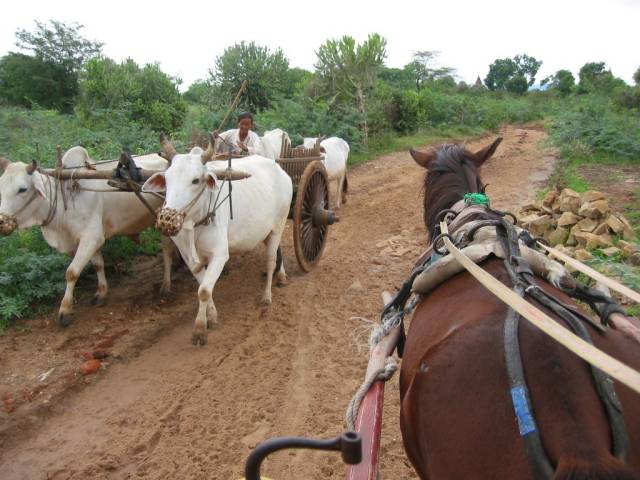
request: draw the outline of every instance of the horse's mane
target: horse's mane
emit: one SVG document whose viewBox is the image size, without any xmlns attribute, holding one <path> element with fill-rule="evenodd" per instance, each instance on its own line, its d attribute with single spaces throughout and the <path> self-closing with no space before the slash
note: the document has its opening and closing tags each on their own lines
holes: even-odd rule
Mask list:
<svg viewBox="0 0 640 480">
<path fill-rule="evenodd" d="M 431 238 L 439 220 L 438 215 L 441 211 L 450 208 L 457 202 L 462 199 L 466 193 L 483 193 L 485 188 L 480 179 L 474 158 L 474 154 L 465 149 L 462 145 L 445 144 L 437 152 L 435 160 L 430 162 L 424 181 L 424 219 L 425 225 Z"/>
</svg>

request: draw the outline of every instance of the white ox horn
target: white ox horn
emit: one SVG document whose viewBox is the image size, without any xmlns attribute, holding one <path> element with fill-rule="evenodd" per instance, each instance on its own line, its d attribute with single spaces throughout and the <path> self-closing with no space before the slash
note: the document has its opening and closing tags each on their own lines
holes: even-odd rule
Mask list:
<svg viewBox="0 0 640 480">
<path fill-rule="evenodd" d="M 3 172 L 7 169 L 11 162 L 8 159 L 0 157 L 0 174 L 5 173 Z"/>
<path fill-rule="evenodd" d="M 203 154 L 202 153 L 201 160 L 203 164 L 205 164 L 210 161 L 211 161 L 214 155 L 215 151 L 215 140 L 212 134 L 210 132 L 209 135 L 209 143 L 207 148 Z"/>
<path fill-rule="evenodd" d="M 177 155 L 177 151 L 169 141 L 164 133 L 165 132 L 161 132 L 160 137 L 160 142 L 162 149 L 163 156 L 168 160 L 170 164 L 173 158 Z"/>
<path fill-rule="evenodd" d="M 28 175 L 32 175 L 38 168 L 38 165 L 36 160 L 34 159 L 32 159 L 32 163 L 26 167 L 26 172 Z"/>
</svg>

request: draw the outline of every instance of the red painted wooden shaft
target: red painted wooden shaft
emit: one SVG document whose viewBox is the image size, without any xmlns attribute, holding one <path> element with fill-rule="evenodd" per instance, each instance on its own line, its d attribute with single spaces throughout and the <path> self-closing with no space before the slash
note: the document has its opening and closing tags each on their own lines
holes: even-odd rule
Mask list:
<svg viewBox="0 0 640 480">
<path fill-rule="evenodd" d="M 360 464 L 348 467 L 346 478 L 349 480 L 377 480 L 377 476 L 382 423 L 382 418 L 384 394 L 385 382 L 377 381 L 372 386 L 364 398 L 360 407 L 356 421 L 356 432 L 360 433 L 362 438 L 362 460 Z"/>
</svg>

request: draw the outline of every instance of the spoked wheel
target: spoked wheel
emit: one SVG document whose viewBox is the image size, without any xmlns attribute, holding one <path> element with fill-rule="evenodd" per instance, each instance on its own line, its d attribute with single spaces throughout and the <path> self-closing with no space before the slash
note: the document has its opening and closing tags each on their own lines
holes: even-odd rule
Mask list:
<svg viewBox="0 0 640 480">
<path fill-rule="evenodd" d="M 309 272 L 320 260 L 328 235 L 328 227 L 335 222 L 334 212 L 329 209 L 328 177 L 324 165 L 319 161 L 313 161 L 305 169 L 298 185 L 293 212 L 293 229 L 295 253 L 299 264 L 305 272 Z"/>
</svg>

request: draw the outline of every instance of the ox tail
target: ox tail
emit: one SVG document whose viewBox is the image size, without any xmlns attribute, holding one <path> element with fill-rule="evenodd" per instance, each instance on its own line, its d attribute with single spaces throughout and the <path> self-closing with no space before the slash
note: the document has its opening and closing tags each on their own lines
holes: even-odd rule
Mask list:
<svg viewBox="0 0 640 480">
<path fill-rule="evenodd" d="M 346 173 L 345 174 L 344 180 L 343 182 L 342 193 L 344 194 L 348 193 L 348 181 Z"/>
<path fill-rule="evenodd" d="M 625 464 L 611 455 L 596 458 L 590 457 L 568 457 L 560 458 L 556 471 L 552 479 L 557 480 L 640 480 L 640 474 L 636 473 Z"/>
</svg>

